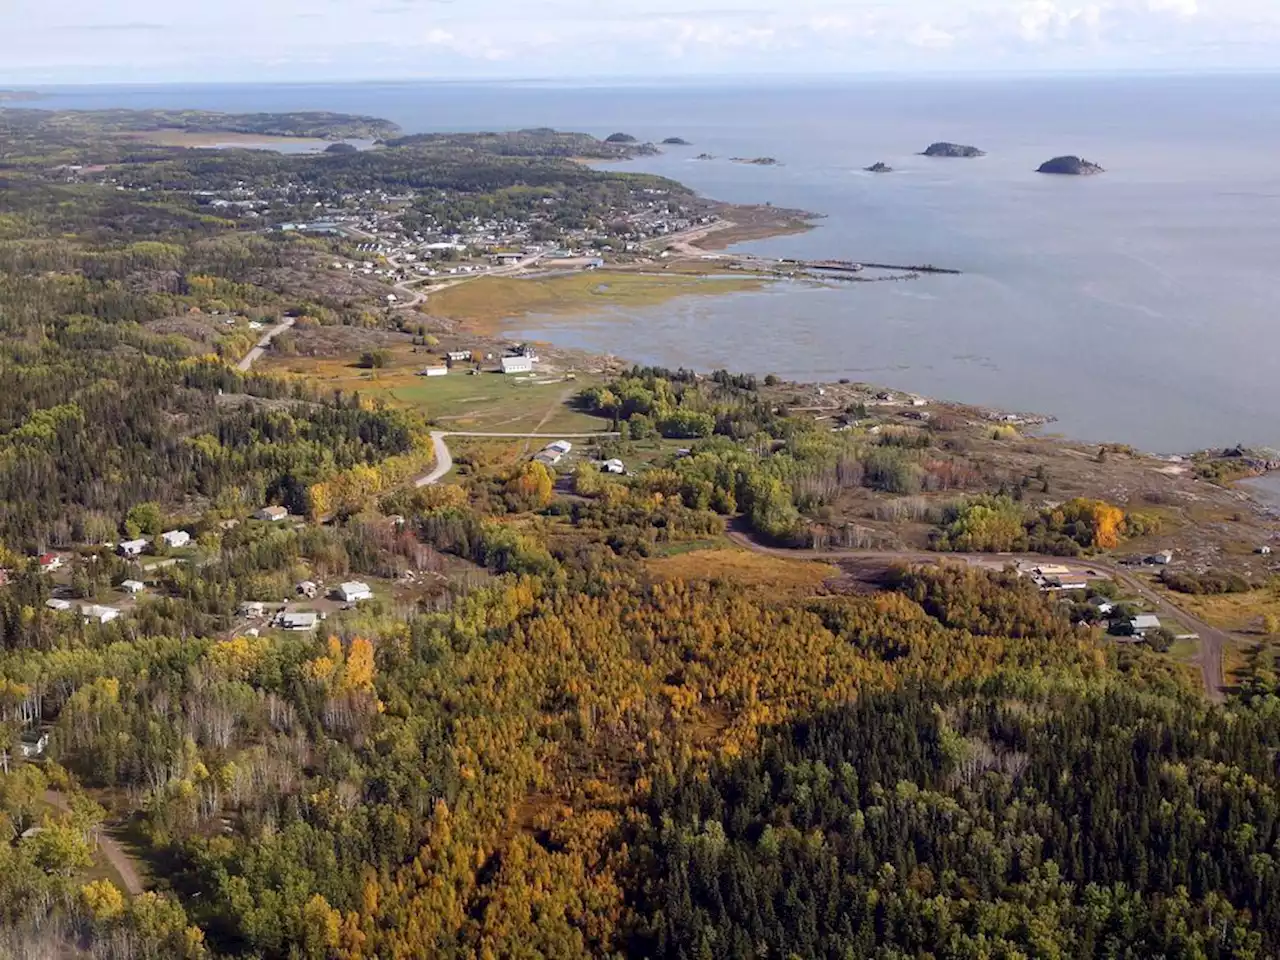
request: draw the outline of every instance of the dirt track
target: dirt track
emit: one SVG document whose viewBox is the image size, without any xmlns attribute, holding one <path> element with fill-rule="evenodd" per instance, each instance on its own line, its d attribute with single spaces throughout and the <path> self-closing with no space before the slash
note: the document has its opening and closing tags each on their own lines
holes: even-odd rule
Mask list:
<svg viewBox="0 0 1280 960">
<path fill-rule="evenodd" d="M 116 840 L 104 832 L 99 835 L 98 844 L 100 850 L 119 876 L 125 887 L 126 892 L 131 896 L 137 896 L 144 892 L 144 886 L 133 859 Z M 46 803 L 64 813 L 70 813 L 71 809 L 66 797 L 57 791 L 49 790 L 44 792 L 43 798 Z"/>
</svg>

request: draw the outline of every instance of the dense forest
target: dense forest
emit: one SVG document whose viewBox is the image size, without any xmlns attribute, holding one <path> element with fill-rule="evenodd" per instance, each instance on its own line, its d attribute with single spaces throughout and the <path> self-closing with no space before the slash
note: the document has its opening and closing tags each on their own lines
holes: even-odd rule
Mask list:
<svg viewBox="0 0 1280 960">
<path fill-rule="evenodd" d="M 357 298 L 311 296 L 283 278 L 327 246 L 213 216 L 185 189 L 209 180 L 329 177 L 343 189 L 411 185 L 423 217 L 550 189 L 591 199 L 656 187 L 568 165 L 557 154 L 510 156 L 478 136 L 465 150 L 424 137 L 380 153 L 284 159 L 107 144 L 149 188 L 118 190 L 51 169 L 101 148 L 81 131 L 27 131 L 0 149 L 0 567 L 0 958 L 576 958 L 1165 958 L 1259 960 L 1280 955 L 1280 685 L 1261 661 L 1225 704 L 1209 704 L 1183 669 L 1144 646 L 1110 643 L 1075 604 L 1057 602 L 1025 578 L 948 563 L 946 553 L 1033 548 L 1071 554 L 1114 547 L 1148 521 L 1091 498 L 1033 507 L 1025 493 L 1049 477 L 1017 476 L 1000 491 L 945 423 L 856 432 L 865 409 L 841 409 L 838 427 L 798 415 L 753 377 L 638 368 L 578 396 L 580 407 L 615 423 L 625 442 L 662 436 L 672 447 L 632 477 L 467 456 L 453 482 L 418 489 L 408 481 L 430 455 L 423 416 L 234 368 L 259 323 L 290 314 L 307 324 L 390 324 Z M 811 545 L 838 535 L 838 499 L 866 490 L 899 498 L 946 494 L 946 505 L 925 513 L 939 565 L 882 565 L 872 577 L 752 552 L 719 569 L 732 522 L 778 544 Z M 122 536 L 154 538 L 177 520 L 195 536 L 145 569 L 109 546 Z M 139 576 L 126 616 L 80 616 L 69 604 L 117 593 Z M 302 593 L 319 629 L 284 629 L 252 608 L 287 608 Z M 377 586 L 362 602 L 314 596 L 358 577 Z M 1210 574 L 1172 584 L 1193 594 L 1231 591 L 1235 581 Z M 194 315 L 231 319 L 208 341 L 183 334 Z M 31 553 L 65 544 L 65 569 L 47 572 Z M 268 502 L 288 507 L 288 522 L 254 514 Z"/>
</svg>

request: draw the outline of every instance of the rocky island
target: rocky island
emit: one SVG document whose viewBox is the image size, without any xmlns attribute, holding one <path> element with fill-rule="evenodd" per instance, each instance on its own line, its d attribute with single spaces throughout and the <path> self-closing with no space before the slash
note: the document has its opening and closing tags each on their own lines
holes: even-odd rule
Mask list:
<svg viewBox="0 0 1280 960">
<path fill-rule="evenodd" d="M 701 153 L 693 159 L 703 161 L 709 161 L 717 159 L 714 155 L 707 153 Z"/>
<path fill-rule="evenodd" d="M 679 137 L 670 137 L 663 140 L 661 144 L 668 146 L 689 146 L 692 144 L 683 138 Z"/>
<path fill-rule="evenodd" d="M 638 142 L 636 137 L 622 132 L 618 132 L 610 135 L 605 139 L 605 143 L 616 144 L 634 144 Z"/>
<path fill-rule="evenodd" d="M 772 157 L 744 158 L 735 157 L 730 159 L 732 163 L 762 166 L 776 166 L 780 165 L 780 161 Z"/>
<path fill-rule="evenodd" d="M 1072 155 L 1057 157 L 1047 161 L 1039 167 L 1037 172 L 1045 174 L 1076 176 L 1088 176 L 1104 173 L 1104 169 L 1100 165 Z"/>
<path fill-rule="evenodd" d="M 864 168 L 865 172 L 880 174 L 890 173 L 893 172 L 893 168 L 883 162 L 878 162 L 870 166 Z"/>
<path fill-rule="evenodd" d="M 324 152 L 328 154 L 350 154 L 357 153 L 358 149 L 355 145 L 345 142 L 335 142 L 326 147 Z"/>
<path fill-rule="evenodd" d="M 986 156 L 985 152 L 973 146 L 964 145 L 947 142 L 937 142 L 932 144 L 923 152 L 922 156 L 946 158 L 974 158 Z"/>
</svg>

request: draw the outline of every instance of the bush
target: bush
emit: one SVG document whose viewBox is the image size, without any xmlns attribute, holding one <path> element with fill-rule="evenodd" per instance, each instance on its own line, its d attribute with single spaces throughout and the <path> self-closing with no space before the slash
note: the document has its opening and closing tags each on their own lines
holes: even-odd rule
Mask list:
<svg viewBox="0 0 1280 960">
<path fill-rule="evenodd" d="M 387 367 L 391 361 L 391 355 L 390 351 L 383 349 L 372 349 L 361 354 L 358 364 L 361 368 L 368 369 L 379 369 Z"/>
<path fill-rule="evenodd" d="M 1163 585 L 1176 592 L 1193 595 L 1214 595 L 1249 592 L 1254 586 L 1246 579 L 1238 574 L 1212 571 L 1200 574 L 1185 572 L 1175 572 L 1167 569 L 1161 572 L 1160 579 Z"/>
</svg>

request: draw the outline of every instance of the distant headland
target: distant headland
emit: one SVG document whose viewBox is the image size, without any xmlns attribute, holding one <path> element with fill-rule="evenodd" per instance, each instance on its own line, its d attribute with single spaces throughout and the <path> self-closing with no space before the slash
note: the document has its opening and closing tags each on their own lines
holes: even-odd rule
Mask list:
<svg viewBox="0 0 1280 960">
<path fill-rule="evenodd" d="M 986 156 L 986 152 L 976 147 L 947 142 L 937 142 L 932 144 L 923 152 L 922 156 L 946 158 L 974 158 Z"/>
<path fill-rule="evenodd" d="M 1079 176 L 1086 176 L 1104 173 L 1104 168 L 1097 164 L 1073 155 L 1067 156 L 1060 156 L 1047 161 L 1038 168 L 1038 172 L 1044 174 Z"/>
<path fill-rule="evenodd" d="M 685 139 L 680 137 L 670 137 L 663 140 L 661 144 L 668 146 L 691 146 L 691 143 Z"/>
<path fill-rule="evenodd" d="M 612 144 L 634 144 L 638 142 L 636 137 L 626 133 L 618 132 L 607 136 L 604 142 Z"/>
</svg>

